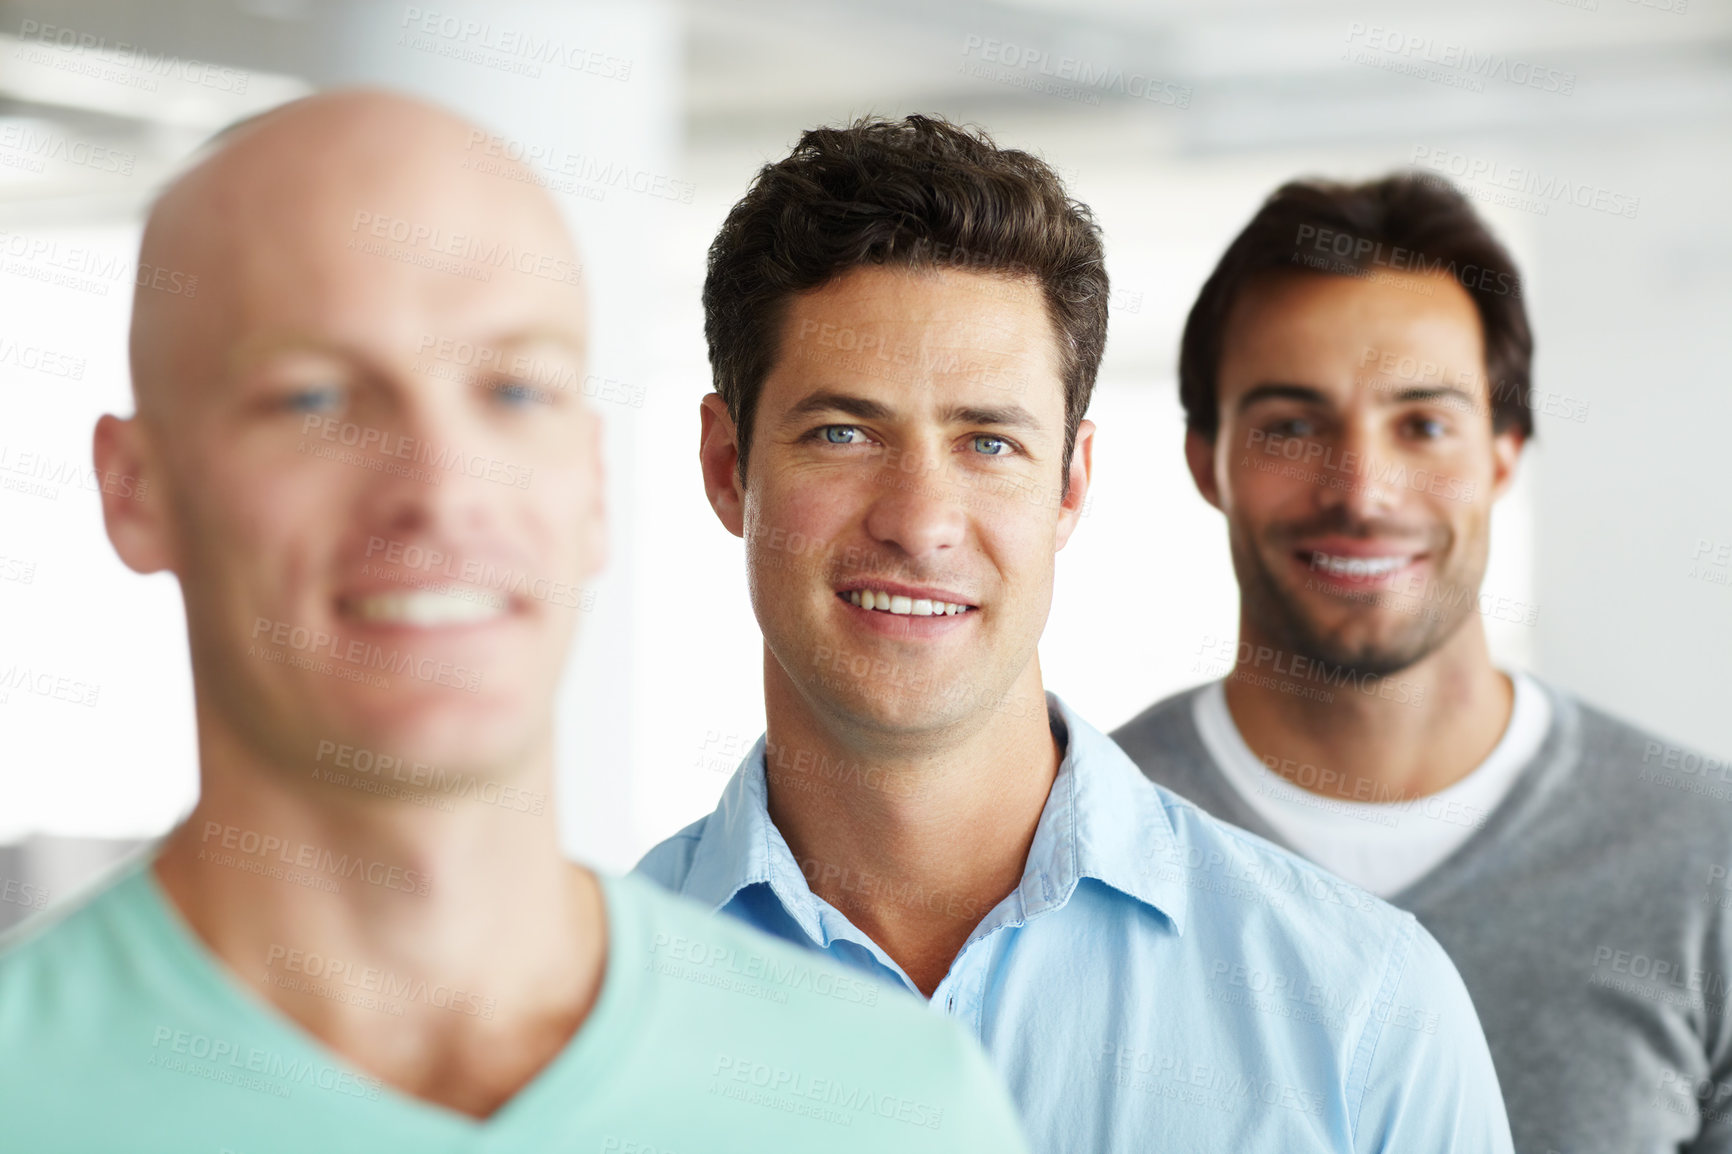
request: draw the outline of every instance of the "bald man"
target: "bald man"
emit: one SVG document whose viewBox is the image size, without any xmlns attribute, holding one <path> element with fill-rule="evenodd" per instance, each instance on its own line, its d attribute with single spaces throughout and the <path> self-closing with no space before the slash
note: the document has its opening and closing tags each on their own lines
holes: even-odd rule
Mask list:
<svg viewBox="0 0 1732 1154">
<path fill-rule="evenodd" d="M 97 423 L 96 464 L 150 484 L 103 504 L 108 537 L 134 571 L 174 573 L 184 592 L 196 701 L 201 796 L 184 823 L 72 909 L 23 929 L 0 956 L 0 1092 L 6 1148 L 24 1151 L 599 1151 L 1022 1150 L 1009 1104 L 982 1056 L 958 1029 L 879 987 L 630 879 L 606 878 L 561 857 L 553 806 L 553 694 L 604 539 L 600 422 L 583 401 L 584 277 L 556 208 L 532 180 L 482 175 L 462 164 L 483 133 L 443 112 L 386 93 L 342 92 L 300 101 L 241 128 L 162 196 L 146 225 L 140 262 L 200 278 L 197 297 L 139 288 L 130 344 L 136 415 Z"/>
</svg>

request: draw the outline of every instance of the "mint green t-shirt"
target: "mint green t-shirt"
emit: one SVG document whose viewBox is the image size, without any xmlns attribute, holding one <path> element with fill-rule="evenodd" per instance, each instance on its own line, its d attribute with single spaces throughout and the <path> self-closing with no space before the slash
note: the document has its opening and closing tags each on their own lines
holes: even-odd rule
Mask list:
<svg viewBox="0 0 1732 1154">
<path fill-rule="evenodd" d="M 911 997 L 631 879 L 602 878 L 610 934 L 606 970 L 594 1010 L 564 1049 L 516 1096 L 485 1121 L 409 1096 L 358 1070 L 248 988 L 190 932 L 141 859 L 71 911 L 13 933 L 0 953 L 0 1148 L 35 1154 L 387 1154 L 392 1151 L 551 1154 L 741 1154 L 957 1151 L 1025 1152 L 1008 1096 L 972 1039 Z M 381 1030 L 393 1029 L 389 991 L 336 985 L 326 997 L 376 998 Z M 481 1012 L 485 1004 L 473 995 L 453 995 L 454 1012 Z"/>
</svg>

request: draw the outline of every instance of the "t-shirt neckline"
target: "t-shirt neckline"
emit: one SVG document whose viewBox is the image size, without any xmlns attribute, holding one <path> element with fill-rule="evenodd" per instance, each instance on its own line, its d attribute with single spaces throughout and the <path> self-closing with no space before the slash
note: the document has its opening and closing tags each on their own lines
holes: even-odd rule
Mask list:
<svg viewBox="0 0 1732 1154">
<path fill-rule="evenodd" d="M 134 862 L 135 875 L 127 880 L 140 888 L 145 928 L 171 959 L 173 972 L 188 979 L 182 985 L 191 996 L 220 1002 L 227 1013 L 241 1015 L 274 1037 L 321 1062 L 379 1083 L 381 1094 L 376 1106 L 389 1101 L 391 1109 L 438 1119 L 470 1137 L 491 1140 L 522 1127 L 534 1134 L 550 1111 L 571 1112 L 575 1103 L 563 1088 L 577 1085 L 592 1093 L 609 1070 L 619 1068 L 622 1048 L 633 1043 L 632 1032 L 620 1023 L 621 1016 L 642 998 L 641 966 L 625 956 L 637 927 L 625 893 L 630 883 L 593 870 L 601 890 L 608 937 L 601 984 L 590 1012 L 569 1040 L 523 1087 L 487 1118 L 477 1118 L 450 1107 L 417 1097 L 360 1069 L 295 1020 L 244 985 L 231 968 L 200 939 L 153 873 L 160 844 Z"/>
</svg>

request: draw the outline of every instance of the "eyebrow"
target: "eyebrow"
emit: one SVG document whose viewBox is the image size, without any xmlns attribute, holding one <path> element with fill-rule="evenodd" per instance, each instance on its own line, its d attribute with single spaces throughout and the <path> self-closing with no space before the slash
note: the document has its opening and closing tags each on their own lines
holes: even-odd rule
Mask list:
<svg viewBox="0 0 1732 1154">
<path fill-rule="evenodd" d="M 529 328 L 508 333 L 486 342 L 476 342 L 478 347 L 506 349 L 542 343 L 561 345 L 568 351 L 580 356 L 587 355 L 587 342 L 576 333 L 564 328 L 549 325 Z"/>
<path fill-rule="evenodd" d="M 1325 407 L 1331 404 L 1331 400 L 1322 390 L 1309 386 L 1287 383 L 1266 383 L 1251 388 L 1239 398 L 1236 408 L 1241 413 L 1261 402 L 1273 400 L 1291 400 Z M 1451 398 L 1457 398 L 1470 405 L 1479 404 L 1478 399 L 1464 390 L 1453 386 L 1415 386 L 1394 391 L 1376 390 L 1385 404 L 1404 404 Z"/>
<path fill-rule="evenodd" d="M 821 390 L 807 396 L 788 410 L 781 423 L 788 424 L 817 414 L 834 412 L 869 421 L 888 421 L 896 416 L 895 410 L 884 403 L 833 390 Z M 1044 424 L 1022 405 L 999 406 L 953 406 L 940 414 L 945 423 L 1039 430 Z"/>
<path fill-rule="evenodd" d="M 245 342 L 230 351 L 230 372 L 242 372 L 283 353 L 314 353 L 370 367 L 373 363 L 368 355 L 345 342 L 310 333 L 291 331 Z M 490 349 L 502 353 L 542 343 L 558 345 L 575 357 L 587 356 L 587 344 L 583 337 L 568 329 L 555 325 L 539 325 L 502 334 L 489 340 L 464 342 L 477 349 Z M 427 351 L 420 348 L 418 355 Z"/>
<path fill-rule="evenodd" d="M 1253 387 L 1242 394 L 1237 403 L 1237 411 L 1242 412 L 1259 403 L 1271 400 L 1291 400 L 1320 405 L 1326 404 L 1329 400 L 1322 391 L 1314 387 L 1288 383 L 1265 383 Z"/>
<path fill-rule="evenodd" d="M 1470 406 L 1479 404 L 1479 399 L 1464 390 L 1453 386 L 1432 386 L 1428 387 L 1411 387 L 1394 392 L 1389 398 L 1389 403 L 1400 404 L 1437 400 L 1445 398 L 1458 398 Z"/>
</svg>

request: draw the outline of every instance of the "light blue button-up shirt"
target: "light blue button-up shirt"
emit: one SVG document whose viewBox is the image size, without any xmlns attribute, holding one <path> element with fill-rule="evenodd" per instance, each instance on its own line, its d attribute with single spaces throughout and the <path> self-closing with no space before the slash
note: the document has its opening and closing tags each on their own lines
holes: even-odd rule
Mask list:
<svg viewBox="0 0 1732 1154">
<path fill-rule="evenodd" d="M 1009 1085 L 1035 1150 L 1057 1154 L 1138 1151 L 1298 1154 L 1305 1151 L 1465 1154 L 1513 1149 L 1493 1065 L 1469 996 L 1447 955 L 1413 917 L 1255 836 L 1218 820 L 1148 780 L 1113 742 L 1048 694 L 1052 729 L 1066 752 L 1037 828 L 1019 887 L 982 916 L 930 1001 L 974 1031 Z M 900 966 L 835 907 L 815 895 L 767 810 L 765 742 L 761 739 L 729 782 L 715 811 L 654 848 L 636 869 L 675 892 L 919 994 Z M 941 903 L 945 895 L 901 893 L 898 900 Z M 778 779 L 818 768 L 778 764 Z M 856 878 L 855 889 L 877 888 L 876 880 Z"/>
</svg>

